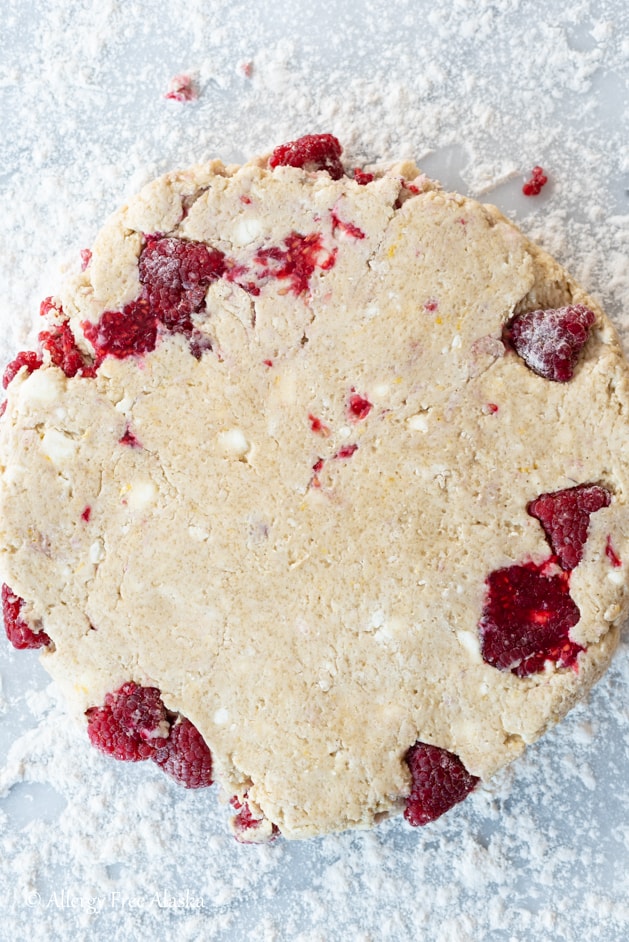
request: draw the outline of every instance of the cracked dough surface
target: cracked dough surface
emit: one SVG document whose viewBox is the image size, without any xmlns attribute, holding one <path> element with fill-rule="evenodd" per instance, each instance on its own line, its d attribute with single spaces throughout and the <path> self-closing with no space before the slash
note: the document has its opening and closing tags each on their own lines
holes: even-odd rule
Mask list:
<svg viewBox="0 0 629 942">
<path fill-rule="evenodd" d="M 69 377 L 50 363 L 13 379 L 0 429 L 1 576 L 55 642 L 41 657 L 78 716 L 128 680 L 159 688 L 167 708 L 184 714 L 198 727 L 212 751 L 217 780 L 224 795 L 243 795 L 288 837 L 305 837 L 345 827 L 368 825 L 402 808 L 411 783 L 403 755 L 417 739 L 451 750 L 473 774 L 486 778 L 515 757 L 581 698 L 610 662 L 626 606 L 625 566 L 612 568 L 604 550 L 609 534 L 620 559 L 629 558 L 628 377 L 614 329 L 592 299 L 495 209 L 441 190 L 409 163 L 379 168 L 368 186 L 283 166 L 270 172 L 261 158 L 239 168 L 213 162 L 158 179 L 110 219 L 94 243 L 91 262 L 57 300 L 83 349 L 90 350 L 80 325 L 125 305 L 139 295 L 138 257 L 150 232 L 207 242 L 256 279 L 257 293 L 223 276 L 212 283 L 194 325 L 209 337 L 211 348 L 195 359 L 183 335 L 166 332 L 147 355 L 105 359 L 94 378 Z M 481 659 L 477 631 L 488 574 L 494 569 L 550 554 L 542 528 L 525 510 L 538 494 L 595 480 L 614 493 L 611 505 L 592 515 L 583 561 L 572 574 L 570 591 L 582 614 L 570 637 L 586 647 L 577 671 L 551 668 L 525 679 L 493 668 Z M 573 379 L 567 385 L 543 380 L 500 343 L 502 326 L 516 311 L 584 302 L 598 318 Z M 304 292 L 263 272 L 259 252 L 284 245 L 293 232 L 318 235 L 321 250 Z M 372 409 L 361 419 L 347 407 L 353 394 L 366 398 Z M 130 429 L 142 447 L 119 442 Z"/>
</svg>

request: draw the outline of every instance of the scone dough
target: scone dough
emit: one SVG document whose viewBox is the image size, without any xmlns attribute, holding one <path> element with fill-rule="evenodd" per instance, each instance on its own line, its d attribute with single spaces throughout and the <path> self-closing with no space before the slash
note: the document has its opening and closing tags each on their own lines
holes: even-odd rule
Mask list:
<svg viewBox="0 0 629 942">
<path fill-rule="evenodd" d="M 82 352 L 93 355 L 89 329 L 107 311 L 121 311 L 142 291 L 138 261 L 148 235 L 202 242 L 225 254 L 227 271 L 208 286 L 204 309 L 192 316 L 206 347 L 195 356 L 184 333 L 160 330 L 154 349 L 141 355 L 104 357 L 93 376 L 68 376 L 45 355 L 41 369 L 20 371 L 7 388 L 7 412 L 0 421 L 1 575 L 55 643 L 41 655 L 78 717 L 128 680 L 160 689 L 164 703 L 196 724 L 212 751 L 217 779 L 224 796 L 243 795 L 290 839 L 370 824 L 403 808 L 411 779 L 403 756 L 417 739 L 454 752 L 470 772 L 485 779 L 514 758 L 581 698 L 610 662 L 627 601 L 626 565 L 611 565 L 608 545 L 621 561 L 629 558 L 628 374 L 615 331 L 594 301 L 494 208 L 442 190 L 408 163 L 376 168 L 369 184 L 290 167 L 270 168 L 263 157 L 243 166 L 205 165 L 161 177 L 111 218 L 96 240 L 88 268 L 73 279 L 46 318 L 67 319 Z M 570 592 L 582 615 L 570 637 L 584 647 L 575 670 L 554 667 L 525 678 L 493 667 L 481 658 L 478 630 L 489 572 L 523 561 L 549 558 L 548 539 L 526 507 L 536 496 L 585 482 L 602 483 L 614 496 L 609 506 L 592 515 L 583 560 L 571 575 Z M 501 341 L 503 326 L 516 312 L 584 303 L 597 319 L 571 382 L 555 384 L 537 375 Z M 290 246 L 299 257 L 290 274 Z"/>
</svg>

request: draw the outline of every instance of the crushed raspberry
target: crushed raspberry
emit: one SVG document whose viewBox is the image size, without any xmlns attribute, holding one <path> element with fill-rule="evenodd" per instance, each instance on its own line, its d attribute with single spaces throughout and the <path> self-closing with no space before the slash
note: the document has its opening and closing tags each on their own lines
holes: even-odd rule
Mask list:
<svg viewBox="0 0 629 942">
<path fill-rule="evenodd" d="M 108 355 L 121 359 L 134 355 L 141 355 L 154 350 L 157 338 L 157 318 L 150 308 L 149 303 L 144 297 L 126 304 L 122 311 L 105 311 L 97 323 L 83 322 L 81 326 L 87 340 L 94 346 L 97 366 Z"/>
<path fill-rule="evenodd" d="M 605 553 L 608 559 L 613 567 L 617 568 L 622 566 L 622 561 L 614 549 L 611 540 L 611 535 L 608 535 L 606 541 Z"/>
<path fill-rule="evenodd" d="M 128 761 L 141 761 L 149 758 L 169 733 L 169 724 L 158 688 L 142 687 L 129 680 L 115 692 L 106 694 L 104 706 L 91 708 L 86 711 L 88 719 L 88 733 L 91 743 L 101 751 L 118 759 Z"/>
<path fill-rule="evenodd" d="M 48 296 L 41 302 L 40 307 L 39 315 L 44 317 L 48 315 L 51 311 L 58 311 L 52 296 Z"/>
<path fill-rule="evenodd" d="M 7 405 L 7 401 L 5 400 L 0 403 L 0 417 L 1 419 L 4 415 L 6 411 Z"/>
<path fill-rule="evenodd" d="M 65 321 L 58 326 L 54 326 L 51 330 L 40 332 L 38 339 L 43 349 L 49 353 L 53 365 L 61 369 L 69 379 L 78 374 L 83 377 L 95 377 L 95 368 L 86 356 L 78 348 L 74 335 L 67 321 Z"/>
<path fill-rule="evenodd" d="M 140 442 L 135 435 L 130 429 L 129 426 L 127 426 L 124 433 L 119 440 L 119 444 L 125 445 L 136 448 L 141 448 L 143 447 Z"/>
<path fill-rule="evenodd" d="M 353 392 L 349 399 L 348 412 L 350 420 L 356 422 L 366 419 L 373 406 L 371 402 L 365 398 Z"/>
<path fill-rule="evenodd" d="M 90 249 L 85 248 L 80 251 L 81 263 L 81 271 L 85 271 L 89 265 L 92 257 L 92 253 Z"/>
<path fill-rule="evenodd" d="M 84 509 L 81 515 L 81 519 L 86 522 L 89 522 L 91 515 L 91 508 L 88 504 Z"/>
<path fill-rule="evenodd" d="M 321 235 L 317 232 L 304 235 L 293 231 L 284 241 L 284 248 L 274 247 L 259 250 L 254 260 L 262 269 L 259 277 L 270 277 L 278 279 L 288 279 L 290 283 L 290 290 L 296 295 L 306 292 L 309 285 L 309 280 L 317 267 L 323 270 L 327 270 L 333 267 L 336 257 L 336 249 L 329 253 L 323 248 Z"/>
<path fill-rule="evenodd" d="M 494 403 L 487 403 L 485 407 L 486 414 L 496 414 L 499 410 L 499 406 Z"/>
<path fill-rule="evenodd" d="M 352 223 L 341 220 L 335 212 L 331 212 L 332 230 L 333 234 L 338 229 L 355 239 L 360 240 L 365 238 L 365 234 L 359 227 Z"/>
<path fill-rule="evenodd" d="M 263 817 L 256 818 L 253 814 L 246 800 L 246 795 L 241 802 L 236 796 L 230 798 L 230 804 L 238 813 L 232 817 L 232 826 L 234 830 L 234 836 L 237 841 L 244 844 L 257 843 L 255 833 L 267 820 Z M 276 839 L 280 833 L 278 828 L 275 824 L 271 824 L 271 833 L 265 841 L 270 842 Z"/>
<path fill-rule="evenodd" d="M 479 629 L 482 656 L 485 662 L 501 670 L 509 670 L 520 678 L 543 670 L 546 661 L 552 661 L 560 667 L 576 667 L 578 653 L 584 649 L 569 639 L 569 631 L 579 621 L 580 612 L 569 593 L 569 573 L 548 574 L 548 562 L 539 566 L 530 562 L 493 571 L 486 581 L 487 592 Z"/>
<path fill-rule="evenodd" d="M 17 355 L 6 367 L 3 375 L 2 386 L 6 389 L 10 383 L 20 371 L 22 367 L 26 367 L 28 373 L 31 373 L 38 369 L 42 366 L 43 361 L 40 355 L 33 351 L 20 351 Z"/>
<path fill-rule="evenodd" d="M 560 309 L 538 310 L 517 315 L 503 329 L 503 342 L 511 345 L 532 371 L 547 379 L 558 382 L 566 382 L 571 379 L 580 353 L 588 338 L 590 329 L 595 321 L 595 314 L 583 305 L 571 305 Z"/>
<path fill-rule="evenodd" d="M 342 446 L 333 456 L 333 458 L 338 459 L 345 460 L 351 458 L 358 449 L 358 445 L 354 443 L 348 445 Z"/>
<path fill-rule="evenodd" d="M 313 432 L 327 438 L 331 435 L 329 427 L 324 424 L 319 418 L 309 413 L 308 418 L 310 423 L 310 427 Z"/>
<path fill-rule="evenodd" d="M 366 185 L 371 182 L 375 179 L 374 174 L 364 171 L 360 168 L 354 168 L 353 174 L 355 180 L 357 184 L 362 185 Z"/>
<path fill-rule="evenodd" d="M 542 167 L 537 165 L 533 167 L 530 180 L 526 182 L 522 187 L 522 192 L 527 196 L 531 196 L 538 195 L 545 184 L 547 183 L 548 179 Z"/>
<path fill-rule="evenodd" d="M 435 820 L 465 798 L 478 785 L 479 779 L 468 772 L 459 758 L 453 753 L 439 747 L 417 741 L 408 751 L 405 757 L 412 779 L 411 791 L 406 802 L 404 816 L 411 826 L 424 825 Z"/>
<path fill-rule="evenodd" d="M 42 630 L 35 633 L 22 616 L 21 611 L 25 601 L 17 595 L 4 583 L 1 590 L 3 616 L 7 638 L 15 648 L 20 650 L 35 649 L 49 645 L 51 641 L 50 637 Z"/>
<path fill-rule="evenodd" d="M 189 788 L 209 787 L 212 783 L 212 758 L 210 750 L 196 727 L 187 719 L 183 717 L 171 727 L 169 738 L 161 742 L 151 757 L 167 774 L 179 783 Z"/>
<path fill-rule="evenodd" d="M 325 171 L 336 181 L 344 175 L 344 169 L 340 159 L 342 152 L 342 147 L 337 138 L 330 134 L 319 134 L 317 135 L 306 135 L 298 139 L 279 146 L 274 150 L 269 160 L 269 167 L 272 169 L 278 166 L 289 166 L 303 169 L 309 171 Z"/>
<path fill-rule="evenodd" d="M 199 97 L 191 76 L 184 74 L 173 76 L 169 84 L 169 89 L 164 98 L 181 102 L 187 102 L 195 100 Z"/>
<path fill-rule="evenodd" d="M 270 359 L 265 359 L 264 361 L 263 359 L 264 366 L 265 365 L 270 368 L 273 367 L 273 361 Z"/>
<path fill-rule="evenodd" d="M 218 250 L 209 248 L 202 243 L 171 238 L 149 238 L 139 260 L 139 275 L 143 288 L 142 297 L 148 300 L 152 312 L 167 329 L 188 334 L 193 327 L 189 316 L 203 309 L 208 286 L 225 272 L 224 254 Z"/>
<path fill-rule="evenodd" d="M 564 570 L 572 570 L 580 563 L 588 534 L 590 514 L 608 506 L 611 501 L 611 493 L 599 485 L 582 484 L 574 487 L 550 493 L 543 494 L 529 503 L 527 509 L 529 514 L 541 522 L 553 552 Z"/>
<path fill-rule="evenodd" d="M 438 309 L 438 301 L 432 298 L 427 300 L 424 304 L 424 309 L 427 311 L 432 312 Z"/>
</svg>

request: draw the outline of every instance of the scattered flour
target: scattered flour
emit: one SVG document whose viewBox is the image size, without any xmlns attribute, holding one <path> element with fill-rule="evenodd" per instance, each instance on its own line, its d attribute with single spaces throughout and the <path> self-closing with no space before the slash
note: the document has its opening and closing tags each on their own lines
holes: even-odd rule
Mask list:
<svg viewBox="0 0 629 942">
<path fill-rule="evenodd" d="M 306 132 L 332 131 L 342 140 L 351 166 L 410 155 L 447 185 L 494 202 L 598 296 L 629 344 L 628 187 L 629 137 L 623 109 L 629 77 L 629 12 L 621 0 L 559 0 L 551 6 L 539 0 L 418 0 L 358 0 L 352 3 L 221 0 L 151 5 L 138 0 L 34 0 L 4 0 L 0 49 L 0 197 L 4 221 L 0 233 L 0 353 L 5 361 L 28 339 L 39 303 L 76 266 L 108 213 L 157 173 L 212 156 L 238 161 Z M 625 644 L 592 697 L 502 776 L 431 827 L 412 832 L 398 819 L 372 832 L 350 833 L 302 844 L 238 846 L 225 831 L 226 812 L 212 794 L 185 792 L 148 765 L 113 764 L 88 746 L 85 734 L 69 723 L 34 655 L 1 650 L 2 704 L 0 792 L 0 939 L 48 940 L 142 938 L 268 942 L 402 942 L 509 942 L 539 938 L 620 941 L 629 935 L 629 708 L 629 652 Z M 192 75 L 199 99 L 181 102 L 164 98 L 174 75 Z M 521 185 L 535 163 L 543 165 L 550 179 L 539 198 L 522 197 Z"/>
</svg>

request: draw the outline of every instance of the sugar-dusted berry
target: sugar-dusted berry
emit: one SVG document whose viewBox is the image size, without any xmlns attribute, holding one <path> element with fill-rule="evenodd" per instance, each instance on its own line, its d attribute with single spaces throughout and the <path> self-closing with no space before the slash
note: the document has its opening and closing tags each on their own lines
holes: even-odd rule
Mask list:
<svg viewBox="0 0 629 942">
<path fill-rule="evenodd" d="M 209 787 L 212 783 L 212 757 L 211 752 L 197 728 L 187 718 L 181 717 L 172 726 L 168 738 L 161 742 L 151 757 L 168 775 L 187 788 Z"/>
<path fill-rule="evenodd" d="M 590 330 L 595 321 L 595 314 L 583 305 L 570 305 L 559 309 L 537 310 L 516 315 L 506 326 L 503 333 L 503 341 L 512 347 L 532 371 L 547 379 L 558 382 L 566 382 L 571 379 L 580 354 L 588 338 Z"/>
</svg>

